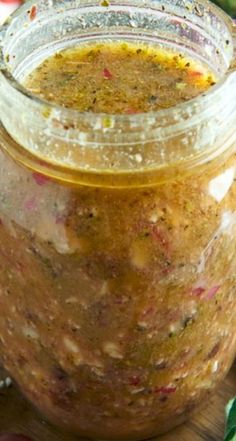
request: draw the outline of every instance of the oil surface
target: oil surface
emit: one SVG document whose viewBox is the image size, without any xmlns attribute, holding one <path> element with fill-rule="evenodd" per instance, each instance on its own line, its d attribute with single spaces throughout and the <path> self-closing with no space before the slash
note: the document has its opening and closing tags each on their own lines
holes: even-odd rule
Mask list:
<svg viewBox="0 0 236 441">
<path fill-rule="evenodd" d="M 128 114 L 153 111 L 171 107 L 177 104 L 191 99 L 207 90 L 216 80 L 211 72 L 202 64 L 195 60 L 186 58 L 183 54 L 171 52 L 163 48 L 139 44 L 134 44 L 118 41 L 83 45 L 57 53 L 47 59 L 29 75 L 25 82 L 25 86 L 34 94 L 46 100 L 67 108 L 72 108 L 82 112 L 86 111 L 98 113 Z"/>
</svg>

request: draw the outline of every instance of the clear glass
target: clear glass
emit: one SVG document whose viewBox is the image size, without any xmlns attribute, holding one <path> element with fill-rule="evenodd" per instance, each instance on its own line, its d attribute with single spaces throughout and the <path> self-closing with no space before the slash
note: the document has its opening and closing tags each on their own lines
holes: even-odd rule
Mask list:
<svg viewBox="0 0 236 441">
<path fill-rule="evenodd" d="M 58 425 L 79 435 L 104 440 L 141 440 L 164 432 L 183 421 L 202 404 L 226 374 L 235 355 L 236 333 L 235 295 L 236 199 L 235 171 L 236 163 L 236 75 L 234 71 L 234 30 L 232 21 L 221 11 L 206 1 L 113 0 L 107 7 L 90 0 L 51 1 L 38 0 L 35 17 L 32 21 L 31 1 L 19 9 L 0 31 L 0 116 L 2 124 L 0 131 L 1 156 L 0 167 L 0 268 L 0 360 L 23 392 L 45 416 Z M 54 106 L 31 96 L 20 84 L 30 70 L 56 50 L 86 41 L 113 39 L 149 41 L 183 51 L 206 62 L 220 77 L 220 82 L 204 95 L 171 109 L 154 113 L 121 116 L 84 114 Z"/>
</svg>

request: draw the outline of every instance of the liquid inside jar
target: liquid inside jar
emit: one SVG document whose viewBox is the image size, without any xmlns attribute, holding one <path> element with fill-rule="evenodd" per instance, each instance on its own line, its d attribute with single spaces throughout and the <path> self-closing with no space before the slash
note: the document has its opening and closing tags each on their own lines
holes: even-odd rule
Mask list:
<svg viewBox="0 0 236 441">
<path fill-rule="evenodd" d="M 121 42 L 109 42 L 111 43 L 90 44 L 62 51 L 45 60 L 37 69 L 33 71 L 25 81 L 25 86 L 34 94 L 46 100 L 67 108 L 71 108 L 83 112 L 88 112 L 118 114 L 128 114 L 155 111 L 170 107 L 193 98 L 207 90 L 216 80 L 215 76 L 208 68 L 198 61 L 189 58 L 181 53 L 175 53 L 159 47 Z"/>
<path fill-rule="evenodd" d="M 141 173 L 137 172 L 137 185 L 130 185 L 125 175 L 123 186 L 106 186 L 101 172 L 99 186 L 90 181 L 92 173 L 88 173 L 87 186 L 79 182 L 67 183 L 19 164 L 1 151 L 0 250 L 0 284 L 3 289 L 0 298 L 0 355 L 6 368 L 32 402 L 52 421 L 66 429 L 84 437 L 112 440 L 135 440 L 148 439 L 166 431 L 183 421 L 202 404 L 227 373 L 235 353 L 236 306 L 235 283 L 236 216 L 235 147 L 231 147 L 206 163 L 198 163 L 184 174 L 180 172 L 177 164 L 170 176 L 160 179 L 156 169 L 152 170 L 154 178 L 148 186 L 143 184 Z M 216 75 L 197 59 L 159 47 L 123 42 L 108 42 L 91 44 L 64 50 L 47 59 L 25 78 L 24 84 L 33 94 L 63 107 L 94 113 L 100 112 L 126 115 L 170 108 L 204 93 L 217 81 Z M 178 133 L 173 135 L 174 149 L 179 147 Z M 114 183 L 119 172 L 110 170 Z M 154 139 L 153 143 L 153 152 L 160 147 Z M 187 144 L 191 134 L 186 133 Z M 140 166 L 140 155 L 136 156 Z"/>
</svg>

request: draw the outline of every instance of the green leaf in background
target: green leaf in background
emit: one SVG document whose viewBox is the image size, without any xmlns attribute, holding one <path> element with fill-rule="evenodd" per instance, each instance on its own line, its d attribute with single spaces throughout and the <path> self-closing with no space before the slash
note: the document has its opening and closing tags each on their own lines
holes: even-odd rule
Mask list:
<svg viewBox="0 0 236 441">
<path fill-rule="evenodd" d="M 226 408 L 226 414 L 227 420 L 225 436 L 224 441 L 236 441 L 236 398 L 234 399 L 232 399 L 228 404 Z"/>
<path fill-rule="evenodd" d="M 230 15 L 233 17 L 236 17 L 236 0 L 214 0 L 214 3 L 221 7 L 223 9 Z"/>
</svg>

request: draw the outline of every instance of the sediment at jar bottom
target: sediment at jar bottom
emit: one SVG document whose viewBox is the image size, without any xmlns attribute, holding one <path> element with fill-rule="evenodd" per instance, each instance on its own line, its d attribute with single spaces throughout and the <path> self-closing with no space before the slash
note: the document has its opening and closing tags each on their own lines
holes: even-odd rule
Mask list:
<svg viewBox="0 0 236 441">
<path fill-rule="evenodd" d="M 179 426 L 190 419 L 193 416 L 206 408 L 208 400 L 213 393 L 209 393 L 202 397 L 202 401 L 193 410 L 181 415 L 176 415 L 174 418 L 170 416 L 166 422 L 157 420 L 149 422 L 148 427 L 143 427 L 138 418 L 130 428 L 130 421 L 124 420 L 111 420 L 108 428 L 104 420 L 100 427 L 96 424 L 92 424 L 88 423 L 88 429 L 83 429 L 79 426 L 75 426 L 73 421 L 72 426 L 63 425 L 59 417 L 52 414 L 51 409 L 45 410 L 45 408 L 39 406 L 37 401 L 36 409 L 45 420 L 50 424 L 62 430 L 62 434 L 76 435 L 80 437 L 97 441 L 141 441 L 154 438 L 157 436 L 163 435 Z M 31 396 L 26 397 L 33 405 L 34 403 Z"/>
<path fill-rule="evenodd" d="M 149 421 L 142 422 L 142 418 L 139 417 L 135 418 L 119 419 L 117 418 L 109 420 L 104 418 L 100 424 L 94 423 L 92 418 L 88 413 L 87 418 L 87 424 L 79 424 L 79 417 L 75 425 L 75 420 L 72 416 L 71 421 L 63 424 L 64 412 L 53 412 L 50 402 L 47 408 L 47 403 L 43 406 L 41 397 L 32 396 L 31 392 L 24 394 L 46 420 L 50 423 L 61 429 L 66 434 L 75 434 L 81 438 L 85 437 L 97 441 L 141 441 L 154 438 L 157 436 L 163 435 L 181 425 L 201 412 L 205 411 L 210 400 L 219 386 L 220 380 L 213 389 L 202 391 L 195 402 L 189 398 L 183 407 L 179 407 L 174 414 L 166 414 L 165 418 L 154 417 Z M 223 379 L 226 375 L 233 362 L 232 358 L 228 365 L 228 369 L 224 374 Z"/>
</svg>

